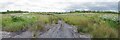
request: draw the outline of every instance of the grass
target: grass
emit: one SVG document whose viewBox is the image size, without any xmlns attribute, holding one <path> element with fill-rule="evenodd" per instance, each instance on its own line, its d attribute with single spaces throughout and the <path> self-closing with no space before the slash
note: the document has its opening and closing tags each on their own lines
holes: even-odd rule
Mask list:
<svg viewBox="0 0 120 40">
<path fill-rule="evenodd" d="M 38 29 L 41 28 L 39 29 L 43 28 L 40 26 L 43 26 L 45 24 L 50 23 L 49 19 L 49 15 L 42 15 L 34 14 L 30 13 L 32 14 L 18 14 L 20 15 L 16 14 L 3 14 L 1 15 L 5 17 L 2 17 L 2 25 L 3 31 L 15 32 L 18 31 L 26 29 L 29 25 L 35 25 L 31 27 L 35 28 L 34 27 L 36 28 L 38 26 L 39 26 Z M 40 25 L 36 25 L 37 22 L 40 22 L 38 24 Z"/>
<path fill-rule="evenodd" d="M 53 14 L 45 13 L 47 14 L 41 13 L 31 13 L 29 14 L 2 14 L 3 18 L 2 16 L 2 23 L 3 31 L 15 32 L 18 31 L 25 29 L 28 27 L 32 27 L 29 29 L 32 31 L 42 31 L 44 28 L 45 24 L 57 24 L 58 20 L 60 20 L 60 19 L 71 25 L 73 25 L 77 27 L 79 29 L 77 29 L 79 33 L 87 33 L 92 35 L 94 39 L 95 38 L 117 38 L 118 36 L 117 28 L 119 27 L 118 22 L 115 20 L 119 20 L 116 18 L 118 16 L 115 14 L 106 14 L 90 13 L 79 13 L 81 14 L 77 13 L 59 14 Z M 111 17 L 106 17 L 109 15 Z M 103 15 L 108 15 L 106 16 Z"/>
<path fill-rule="evenodd" d="M 1 15 L 5 17 L 2 17 L 2 24 L 3 30 L 7 31 L 11 31 L 12 32 L 22 30 L 26 28 L 27 26 L 25 25 L 29 25 L 28 24 L 36 22 L 36 18 L 37 19 L 35 16 L 29 15 L 24 15 L 20 14 L 22 15 L 16 15 L 18 16 L 7 14 L 9 15 L 3 14 L 5 15 Z"/>
<path fill-rule="evenodd" d="M 116 28 L 117 26 L 115 23 L 117 22 L 113 22 L 109 20 L 108 22 L 108 20 L 104 20 L 99 17 L 101 14 L 80 14 L 80 15 L 76 13 L 77 14 L 73 14 L 69 15 L 71 14 L 59 15 L 59 17 L 60 17 L 67 23 L 71 25 L 73 25 L 77 27 L 78 28 L 78 32 L 89 33 L 90 34 L 95 38 L 117 38 L 118 37 L 118 33 Z M 114 16 L 116 16 L 115 14 Z M 112 15 L 113 15 L 113 14 L 112 13 Z M 113 27 L 114 27 L 114 28 L 113 29 Z"/>
</svg>

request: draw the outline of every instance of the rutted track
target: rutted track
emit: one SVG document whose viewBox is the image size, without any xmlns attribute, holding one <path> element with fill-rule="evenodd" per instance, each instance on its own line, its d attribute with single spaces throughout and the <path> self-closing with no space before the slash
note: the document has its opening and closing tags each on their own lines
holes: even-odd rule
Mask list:
<svg viewBox="0 0 120 40">
<path fill-rule="evenodd" d="M 49 26 L 47 27 L 48 29 L 50 30 L 43 32 L 41 35 L 41 32 L 38 32 L 34 34 L 39 34 L 35 37 L 38 38 L 91 38 L 91 36 L 86 34 L 84 34 L 84 35 L 77 32 L 77 28 L 72 26 L 68 24 L 67 24 L 61 20 L 58 20 L 58 24 L 54 24 L 53 26 Z M 16 35 L 15 33 L 15 36 L 12 36 L 8 34 L 9 35 L 1 35 L 4 36 L 11 36 L 7 38 L 35 38 L 33 37 L 34 33 L 35 32 L 32 32 L 28 30 L 27 31 L 20 33 L 22 34 Z M 48 27 L 52 27 L 50 28 L 48 28 Z M 3 32 L 3 34 L 4 34 L 4 33 Z M 13 33 L 13 35 L 14 35 L 14 34 Z"/>
<path fill-rule="evenodd" d="M 49 31 L 39 36 L 38 38 L 90 38 L 90 35 L 81 35 L 78 33 L 76 28 L 69 25 L 60 20 L 59 19 L 58 24 L 54 25 L 54 27 L 50 29 L 49 30 Z"/>
</svg>

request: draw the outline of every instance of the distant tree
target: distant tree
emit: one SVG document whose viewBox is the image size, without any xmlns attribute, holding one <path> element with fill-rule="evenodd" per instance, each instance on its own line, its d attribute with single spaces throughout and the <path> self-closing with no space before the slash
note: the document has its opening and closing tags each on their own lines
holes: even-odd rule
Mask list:
<svg viewBox="0 0 120 40">
<path fill-rule="evenodd" d="M 9 10 L 6 11 L 9 12 Z"/>
</svg>

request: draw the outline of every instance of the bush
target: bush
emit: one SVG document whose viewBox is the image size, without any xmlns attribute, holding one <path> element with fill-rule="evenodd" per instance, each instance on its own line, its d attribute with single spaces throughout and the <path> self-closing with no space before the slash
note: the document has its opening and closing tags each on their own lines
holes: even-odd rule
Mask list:
<svg viewBox="0 0 120 40">
<path fill-rule="evenodd" d="M 24 21 L 24 19 L 20 17 L 16 16 L 11 16 L 13 22 L 22 21 Z"/>
</svg>

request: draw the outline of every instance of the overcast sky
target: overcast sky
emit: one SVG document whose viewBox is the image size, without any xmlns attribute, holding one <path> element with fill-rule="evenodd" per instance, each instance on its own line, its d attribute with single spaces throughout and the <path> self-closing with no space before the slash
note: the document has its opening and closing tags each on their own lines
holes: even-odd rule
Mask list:
<svg viewBox="0 0 120 40">
<path fill-rule="evenodd" d="M 61 12 L 62 10 L 62 12 L 66 11 L 75 10 L 108 10 L 117 11 L 118 9 L 118 1 L 120 0 L 0 0 L 0 11 L 13 10 L 20 10 L 31 11 L 35 11 L 50 12 Z"/>
</svg>

